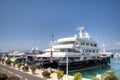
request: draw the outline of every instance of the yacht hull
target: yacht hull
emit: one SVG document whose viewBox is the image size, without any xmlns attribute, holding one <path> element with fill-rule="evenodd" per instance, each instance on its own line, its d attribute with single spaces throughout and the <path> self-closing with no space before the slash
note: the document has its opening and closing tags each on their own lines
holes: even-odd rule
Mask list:
<svg viewBox="0 0 120 80">
<path fill-rule="evenodd" d="M 91 60 L 77 61 L 72 62 L 68 62 L 68 70 L 72 70 L 81 69 L 89 69 L 103 66 L 110 66 L 110 59 L 108 56 L 107 58 L 101 59 Z M 66 69 L 66 62 L 62 63 L 64 62 L 59 62 L 58 60 L 54 60 L 53 62 L 44 63 L 43 61 L 43 65 L 41 67 L 45 68 L 49 68 L 49 67 L 58 69 L 63 70 L 65 71 Z"/>
</svg>

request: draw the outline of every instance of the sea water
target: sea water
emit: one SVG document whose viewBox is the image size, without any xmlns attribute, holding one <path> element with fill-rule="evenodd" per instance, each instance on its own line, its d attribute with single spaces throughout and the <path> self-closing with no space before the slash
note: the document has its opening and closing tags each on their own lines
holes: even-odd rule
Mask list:
<svg viewBox="0 0 120 80">
<path fill-rule="evenodd" d="M 110 68 L 101 67 L 99 68 L 86 70 L 79 70 L 71 72 L 69 72 L 69 75 L 72 75 L 77 72 L 80 72 L 84 78 L 92 79 L 94 77 L 99 74 L 103 76 L 102 77 L 108 74 L 105 73 L 107 72 L 105 71 L 110 70 L 114 71 L 117 76 L 120 77 L 120 58 L 111 58 L 111 64 Z"/>
</svg>

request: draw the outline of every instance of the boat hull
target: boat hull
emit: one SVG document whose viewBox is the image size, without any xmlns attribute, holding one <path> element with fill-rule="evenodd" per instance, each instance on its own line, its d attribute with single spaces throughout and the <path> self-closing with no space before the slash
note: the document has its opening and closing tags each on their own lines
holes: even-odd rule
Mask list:
<svg viewBox="0 0 120 80">
<path fill-rule="evenodd" d="M 110 66 L 110 58 L 109 57 L 107 58 L 101 59 L 91 60 L 77 61 L 72 62 L 68 62 L 68 70 L 72 70 L 81 69 L 90 69 L 95 67 L 106 66 Z M 66 62 L 62 63 L 64 62 L 59 62 L 58 60 L 54 60 L 53 62 L 44 63 L 44 61 L 42 67 L 45 68 L 49 68 L 49 67 L 58 69 L 63 70 L 65 71 L 66 69 Z"/>
</svg>

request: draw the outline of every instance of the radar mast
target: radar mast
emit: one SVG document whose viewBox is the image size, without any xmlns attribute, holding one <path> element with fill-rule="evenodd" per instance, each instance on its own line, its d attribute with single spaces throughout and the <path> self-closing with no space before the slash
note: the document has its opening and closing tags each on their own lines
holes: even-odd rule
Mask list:
<svg viewBox="0 0 120 80">
<path fill-rule="evenodd" d="M 84 27 L 79 27 L 77 30 L 81 31 L 79 33 L 80 38 L 83 38 L 83 35 Z"/>
</svg>

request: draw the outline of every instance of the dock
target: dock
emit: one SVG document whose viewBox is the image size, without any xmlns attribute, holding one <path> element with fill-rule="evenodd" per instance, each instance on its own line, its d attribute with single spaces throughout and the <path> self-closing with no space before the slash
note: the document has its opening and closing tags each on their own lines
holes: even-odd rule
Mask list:
<svg viewBox="0 0 120 80">
<path fill-rule="evenodd" d="M 14 69 L 33 76 L 39 77 L 45 79 L 45 80 L 59 80 L 57 79 L 57 74 L 56 73 L 57 70 L 55 72 L 51 73 L 51 75 L 50 78 L 45 78 L 42 76 L 43 69 L 38 69 L 36 70 L 35 74 L 32 74 L 31 70 L 29 69 L 28 72 L 24 72 L 22 69 L 19 70 L 17 67 L 17 66 L 15 68 L 8 66 L 7 65 L 0 63 L 0 65 L 3 65 L 10 68 Z M 67 77 L 67 75 L 64 75 L 63 77 L 62 80 L 73 80 L 74 77 L 69 75 L 69 74 L 68 77 Z M 86 78 L 83 78 L 83 80 L 91 80 L 91 79 L 86 79 Z M 67 78 L 69 78 L 67 79 Z M 55 70 L 55 69 L 54 69 Z M 22 76 L 21 76 L 22 77 Z"/>
</svg>

